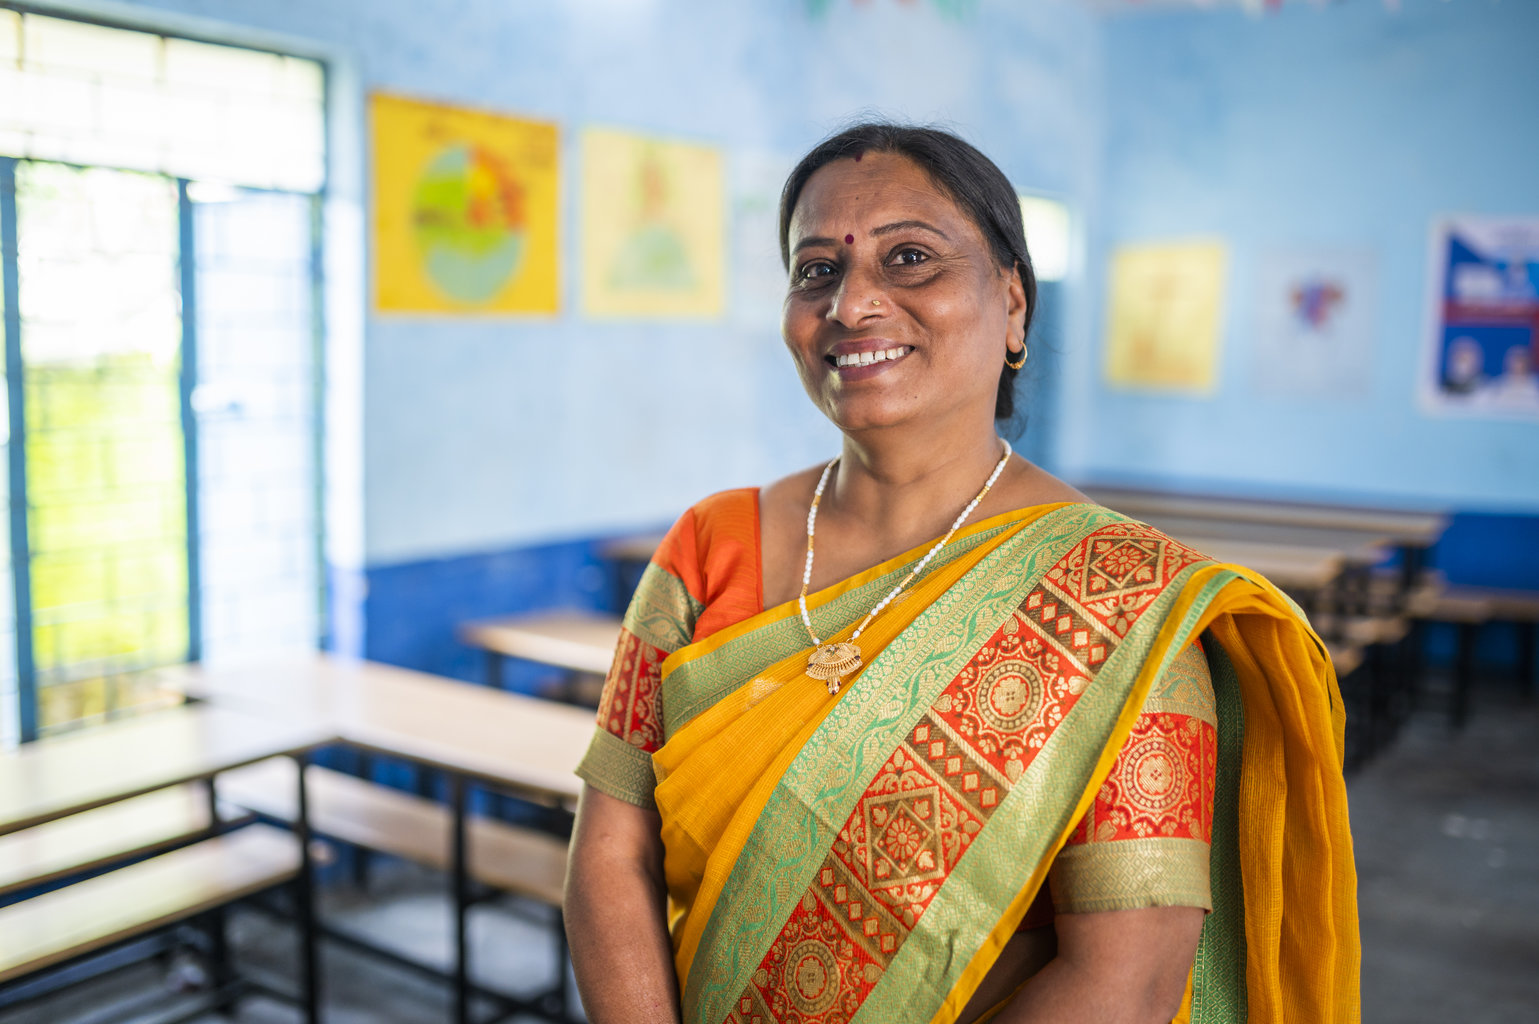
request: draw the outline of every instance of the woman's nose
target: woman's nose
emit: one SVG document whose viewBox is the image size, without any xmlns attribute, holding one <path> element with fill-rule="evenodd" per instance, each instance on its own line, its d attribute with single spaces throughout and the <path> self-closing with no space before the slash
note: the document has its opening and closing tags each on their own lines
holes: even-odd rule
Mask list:
<svg viewBox="0 0 1539 1024">
<path fill-rule="evenodd" d="M 883 290 L 865 274 L 851 273 L 843 279 L 831 297 L 829 306 L 825 316 L 831 322 L 853 329 L 873 319 L 886 316 L 889 310 Z"/>
</svg>

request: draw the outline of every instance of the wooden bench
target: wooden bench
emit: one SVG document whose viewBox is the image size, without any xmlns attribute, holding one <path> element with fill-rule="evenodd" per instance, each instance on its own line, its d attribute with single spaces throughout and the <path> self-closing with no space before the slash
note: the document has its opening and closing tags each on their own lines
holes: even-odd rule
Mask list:
<svg viewBox="0 0 1539 1024">
<path fill-rule="evenodd" d="M 451 869 L 451 812 L 439 803 L 312 764 L 306 774 L 311 829 L 316 833 L 441 870 Z M 467 867 L 471 878 L 491 888 L 524 896 L 560 909 L 565 878 L 567 843 L 553 836 L 500 821 L 471 816 L 467 822 Z M 293 762 L 276 759 L 221 775 L 220 798 L 275 820 L 294 821 L 297 789 Z"/>
<path fill-rule="evenodd" d="M 0 908 L 0 983 L 7 982 L 223 906 L 295 878 L 303 861 L 294 835 L 266 825 L 254 824 Z"/>
<path fill-rule="evenodd" d="M 1372 614 L 1350 615 L 1326 614 L 1315 616 L 1312 623 L 1321 635 L 1346 647 L 1357 647 L 1390 646 L 1398 643 L 1406 637 L 1411 629 L 1409 620 L 1401 616 L 1390 614 Z"/>
<path fill-rule="evenodd" d="M 150 853 L 190 840 L 209 828 L 208 795 L 204 785 L 189 782 L 0 836 L 0 896 L 95 869 L 115 861 Z M 222 804 L 221 817 L 226 825 L 239 824 L 250 815 Z"/>
</svg>

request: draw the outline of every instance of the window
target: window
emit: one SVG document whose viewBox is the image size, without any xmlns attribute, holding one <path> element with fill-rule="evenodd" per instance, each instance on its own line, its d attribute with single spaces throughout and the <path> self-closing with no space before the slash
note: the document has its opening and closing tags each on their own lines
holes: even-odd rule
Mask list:
<svg viewBox="0 0 1539 1024">
<path fill-rule="evenodd" d="M 319 215 L 325 152 L 322 65 L 295 57 L 0 9 L 0 249 L 9 433 L 4 448 L 11 508 L 0 593 L 0 745 L 163 699 L 143 669 L 189 659 L 225 661 L 281 648 L 314 648 L 321 624 L 318 455 Z"/>
</svg>

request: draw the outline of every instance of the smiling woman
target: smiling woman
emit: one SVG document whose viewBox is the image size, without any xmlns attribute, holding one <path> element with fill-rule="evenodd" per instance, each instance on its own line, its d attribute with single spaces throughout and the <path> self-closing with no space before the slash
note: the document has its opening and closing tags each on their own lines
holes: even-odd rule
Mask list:
<svg viewBox="0 0 1539 1024">
<path fill-rule="evenodd" d="M 715 494 L 685 512 L 659 549 L 629 610 L 582 774 L 587 783 L 573 839 L 565 917 L 585 1008 L 593 1021 L 1171 1021 L 1355 1020 L 1357 995 L 1354 883 L 1341 774 L 1341 703 L 1325 648 L 1270 583 L 1102 508 L 1011 451 L 994 426 L 1009 414 L 1037 295 L 1014 189 L 989 159 L 956 137 L 926 128 L 860 125 L 819 144 L 794 170 L 781 197 L 781 246 L 788 274 L 782 333 L 811 401 L 845 436 L 839 456 L 767 486 Z"/>
</svg>

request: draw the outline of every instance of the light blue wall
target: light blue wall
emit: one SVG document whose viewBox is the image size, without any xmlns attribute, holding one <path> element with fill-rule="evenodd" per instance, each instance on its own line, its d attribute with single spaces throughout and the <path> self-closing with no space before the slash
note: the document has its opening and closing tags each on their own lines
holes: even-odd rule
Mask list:
<svg viewBox="0 0 1539 1024">
<path fill-rule="evenodd" d="M 1067 0 L 792 2 L 687 3 L 682 0 L 567 0 L 558 4 L 493 0 L 144 0 L 121 10 L 198 16 L 234 41 L 253 30 L 314 44 L 346 66 L 353 91 L 383 90 L 557 121 L 565 153 L 563 313 L 554 319 L 368 317 L 363 326 L 363 552 L 370 567 L 663 524 L 694 500 L 718 488 L 764 481 L 829 455 L 835 438 L 804 399 L 778 339 L 778 306 L 741 288 L 729 291 L 727 315 L 718 321 L 594 322 L 578 312 L 577 182 L 581 127 L 618 126 L 720 144 L 730 159 L 755 152 L 790 161 L 849 116 L 866 110 L 950 124 L 981 144 L 1022 189 L 1054 193 L 1086 206 L 1100 155 L 1098 25 L 1082 7 Z M 730 252 L 753 252 L 779 274 L 772 228 L 743 220 L 755 236 L 730 240 Z"/>
<path fill-rule="evenodd" d="M 1218 235 L 1229 241 L 1232 255 L 1219 391 L 1207 400 L 1114 391 L 1101 383 L 1101 309 L 1093 317 L 1095 344 L 1073 351 L 1062 455 L 1077 471 L 1097 478 L 1172 479 L 1225 489 L 1300 490 L 1386 498 L 1430 499 L 1458 506 L 1539 508 L 1539 424 L 1434 418 L 1418 411 L 1416 395 L 1422 366 L 1429 222 L 1444 213 L 1539 214 L 1539 48 L 1539 3 L 1490 0 L 1405 0 L 1399 14 L 1368 0 L 1320 7 L 1294 2 L 1263 18 L 1226 10 L 1118 16 L 1105 21 L 1107 109 L 1103 198 L 1090 254 L 1093 289 L 1103 288 L 1108 247 L 1117 242 Z M 1252 378 L 1253 290 L 1258 250 L 1278 245 L 1367 247 L 1378 261 L 1376 365 L 1368 398 L 1358 401 L 1279 399 L 1259 394 Z"/>
</svg>

